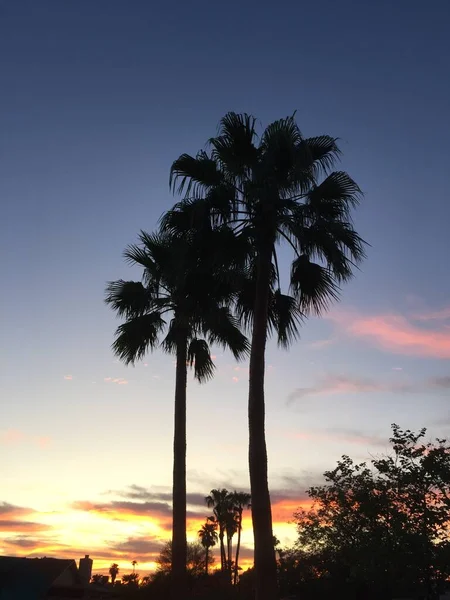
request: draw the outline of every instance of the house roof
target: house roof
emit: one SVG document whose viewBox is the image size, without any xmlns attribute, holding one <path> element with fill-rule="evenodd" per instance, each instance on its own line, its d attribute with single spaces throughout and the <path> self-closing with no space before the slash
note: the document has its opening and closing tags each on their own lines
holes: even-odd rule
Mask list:
<svg viewBox="0 0 450 600">
<path fill-rule="evenodd" d="M 42 597 L 47 592 L 58 577 L 68 569 L 72 570 L 74 582 L 78 582 L 78 572 L 76 564 L 74 560 L 68 560 L 49 558 L 34 558 L 4 557 L 0 556 L 0 600 L 36 600 Z"/>
</svg>

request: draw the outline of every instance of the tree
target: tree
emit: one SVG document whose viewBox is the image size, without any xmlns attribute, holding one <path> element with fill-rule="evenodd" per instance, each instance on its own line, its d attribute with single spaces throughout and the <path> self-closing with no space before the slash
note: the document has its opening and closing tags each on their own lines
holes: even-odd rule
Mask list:
<svg viewBox="0 0 450 600">
<path fill-rule="evenodd" d="M 243 511 L 245 508 L 250 509 L 251 507 L 251 495 L 247 493 L 234 491 L 232 494 L 232 502 L 234 506 L 235 510 L 237 514 L 237 526 L 238 538 L 237 542 L 235 560 L 234 579 L 234 583 L 236 586 L 237 582 L 239 566 L 239 557 L 241 541 L 242 521 L 243 515 Z"/>
<path fill-rule="evenodd" d="M 448 535 L 448 525 L 450 518 L 450 446 L 445 439 L 438 439 L 433 443 L 423 443 L 426 429 L 416 433 L 393 426 L 393 434 L 391 438 L 392 454 L 372 459 L 370 469 L 366 463 L 356 464 L 345 455 L 334 470 L 325 473 L 326 485 L 309 488 L 308 492 L 313 502 L 311 510 L 298 510 L 295 515 L 298 531 L 298 547 L 303 555 L 297 563 L 304 568 L 308 563 L 313 576 L 331 578 L 335 591 L 351 584 L 376 591 L 377 597 L 392 597 L 419 594 L 427 598 L 433 598 L 450 575 L 450 543 Z"/>
<path fill-rule="evenodd" d="M 278 244 L 284 242 L 294 253 L 290 281 L 298 309 L 305 315 L 311 312 L 319 314 L 328 307 L 329 302 L 338 298 L 340 284 L 352 277 L 353 267 L 364 258 L 364 243 L 352 227 L 351 210 L 358 202 L 361 190 L 345 172 L 331 170 L 340 152 L 335 139 L 326 135 L 310 138 L 303 137 L 293 116 L 276 121 L 266 128 L 258 143 L 254 117 L 246 114 L 229 113 L 221 120 L 219 135 L 210 140 L 210 152 L 201 151 L 194 157 L 184 153 L 171 166 L 171 188 L 185 197 L 164 217 L 163 226 L 170 231 L 181 231 L 208 221 L 230 224 L 240 236 L 252 241 L 252 261 L 256 272 L 250 312 L 242 308 L 240 318 L 252 327 L 248 405 L 249 423 L 249 465 L 252 500 L 252 515 L 255 546 L 256 600 L 273 600 L 277 595 L 275 554 L 272 542 L 272 518 L 267 476 L 267 455 L 265 437 L 265 410 L 264 391 L 266 342 L 269 332 L 270 293 L 274 269 L 280 287 L 277 253 Z M 280 345 L 287 346 L 297 336 L 297 329 L 291 320 L 281 318 L 275 325 Z M 292 301 L 278 290 L 277 300 L 281 307 L 280 315 L 292 312 Z"/>
<path fill-rule="evenodd" d="M 113 349 L 116 355 L 127 364 L 133 364 L 144 356 L 148 349 L 152 351 L 159 346 L 176 356 L 173 485 L 173 597 L 185 597 L 186 575 L 186 392 L 188 363 L 194 370 L 194 376 L 200 383 L 212 378 L 215 367 L 210 355 L 209 344 L 218 344 L 231 350 L 237 360 L 248 352 L 248 342 L 227 306 L 236 293 L 235 280 L 231 275 L 233 257 L 220 249 L 226 249 L 234 235 L 228 227 L 203 230 L 201 236 L 193 234 L 175 238 L 167 233 L 149 234 L 140 232 L 140 245 L 130 245 L 125 252 L 125 258 L 133 265 L 143 268 L 142 282 L 119 280 L 108 284 L 106 301 L 125 321 L 117 330 Z M 160 341 L 164 329 L 165 337 Z"/>
<path fill-rule="evenodd" d="M 108 577 L 104 575 L 100 574 L 95 574 L 92 576 L 91 583 L 98 585 L 105 585 L 108 581 Z"/>
<path fill-rule="evenodd" d="M 135 572 L 135 568 L 138 564 L 139 563 L 135 560 L 134 559 L 131 563 L 133 567 L 133 573 Z"/>
<path fill-rule="evenodd" d="M 139 586 L 139 574 L 135 572 L 131 572 L 133 573 L 127 574 L 122 576 L 122 583 L 129 587 L 136 588 Z"/>
<path fill-rule="evenodd" d="M 205 574 L 208 575 L 209 555 L 209 549 L 215 546 L 218 540 L 217 527 L 217 523 L 209 518 L 202 526 L 198 533 L 202 545 L 205 549 Z"/>
<path fill-rule="evenodd" d="M 187 545 L 187 556 L 186 567 L 187 573 L 190 578 L 196 578 L 202 576 L 205 570 L 206 554 L 206 548 L 201 544 L 197 542 L 189 542 Z M 168 541 L 163 547 L 157 560 L 157 570 L 155 574 L 157 577 L 170 575 L 172 571 L 172 559 L 173 555 L 172 550 L 172 542 Z M 214 565 L 214 558 L 211 553 L 208 553 L 208 562 L 209 566 Z"/>
<path fill-rule="evenodd" d="M 214 517 L 219 529 L 219 533 L 221 564 L 221 570 L 225 572 L 226 566 L 226 554 L 224 541 L 226 528 L 226 517 L 229 507 L 229 492 L 225 489 L 213 489 L 205 499 L 206 504 L 208 508 L 213 508 Z"/>
<path fill-rule="evenodd" d="M 116 578 L 119 573 L 120 570 L 118 564 L 114 563 L 110 566 L 109 573 L 111 577 L 111 581 L 113 585 L 114 585 Z"/>
</svg>

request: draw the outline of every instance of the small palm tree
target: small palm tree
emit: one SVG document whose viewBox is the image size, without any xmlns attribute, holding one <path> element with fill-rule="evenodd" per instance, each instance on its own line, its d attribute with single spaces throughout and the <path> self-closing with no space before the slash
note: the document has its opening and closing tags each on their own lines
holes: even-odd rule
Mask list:
<svg viewBox="0 0 450 600">
<path fill-rule="evenodd" d="M 110 577 L 111 575 L 111 580 L 112 584 L 114 584 L 117 576 L 119 574 L 120 568 L 119 570 L 119 565 L 115 563 L 113 563 L 110 568 L 109 571 Z"/>
<path fill-rule="evenodd" d="M 208 574 L 209 556 L 209 552 L 211 548 L 215 546 L 218 540 L 217 527 L 216 521 L 210 518 L 206 522 L 201 528 L 198 532 L 199 537 L 202 545 L 205 549 L 205 571 L 206 575 Z"/>
<path fill-rule="evenodd" d="M 248 409 L 249 421 L 249 462 L 255 554 L 256 600 L 274 600 L 277 596 L 277 578 L 275 554 L 272 542 L 272 517 L 268 484 L 264 393 L 266 340 L 270 331 L 269 311 L 274 269 L 280 287 L 277 249 L 282 242 L 293 252 L 290 282 L 296 305 L 303 314 L 314 313 L 319 314 L 338 298 L 340 285 L 351 278 L 354 268 L 364 257 L 364 242 L 353 228 L 351 211 L 359 202 L 360 191 L 355 182 L 343 171 L 331 171 L 339 153 L 336 139 L 326 135 L 304 138 L 293 116 L 276 121 L 268 126 L 259 139 L 255 127 L 256 119 L 246 114 L 229 113 L 221 121 L 219 135 L 210 140 L 210 152 L 201 151 L 194 157 L 183 153 L 172 165 L 171 178 L 173 189 L 184 195 L 184 199 L 163 219 L 163 227 L 170 231 L 183 231 L 197 223 L 226 223 L 252 243 L 251 258 L 255 268 L 255 282 L 250 313 L 242 312 L 241 317 L 251 328 L 251 344 Z M 284 331 L 282 336 L 278 330 L 279 342 L 286 347 L 297 335 L 296 327 L 287 329 L 281 320 L 278 324 Z M 291 300 L 279 300 L 287 304 Z"/>
<path fill-rule="evenodd" d="M 234 234 L 228 227 L 211 228 L 200 235 L 172 236 L 165 233 L 150 235 L 141 231 L 139 245 L 128 246 L 124 256 L 130 263 L 143 269 L 142 282 L 119 280 L 108 284 L 106 301 L 125 321 L 117 330 L 113 349 L 116 355 L 127 364 L 133 364 L 149 350 L 159 348 L 176 355 L 173 484 L 173 560 L 172 565 L 173 597 L 186 597 L 186 405 L 187 365 L 193 367 L 195 379 L 204 383 L 213 376 L 215 366 L 211 358 L 209 344 L 217 344 L 230 349 L 237 360 L 248 352 L 248 344 L 229 308 L 237 293 L 236 283 L 239 279 L 231 275 L 237 264 L 235 257 L 225 252 Z"/>
<path fill-rule="evenodd" d="M 243 509 L 251 509 L 251 495 L 247 493 L 234 491 L 231 496 L 234 507 L 237 514 L 237 527 L 238 537 L 236 549 L 236 553 L 234 567 L 234 583 L 236 586 L 238 574 L 239 568 L 239 557 L 241 541 L 242 522 L 243 516 Z"/>
<path fill-rule="evenodd" d="M 133 567 L 133 574 L 135 571 L 135 569 L 138 564 L 139 563 L 135 560 L 134 559 L 131 563 Z"/>
</svg>

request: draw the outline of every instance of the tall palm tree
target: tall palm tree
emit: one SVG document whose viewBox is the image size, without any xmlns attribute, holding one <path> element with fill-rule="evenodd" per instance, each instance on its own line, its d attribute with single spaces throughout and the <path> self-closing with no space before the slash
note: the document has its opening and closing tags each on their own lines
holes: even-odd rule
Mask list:
<svg viewBox="0 0 450 600">
<path fill-rule="evenodd" d="M 119 573 L 119 568 L 118 564 L 114 563 L 113 563 L 110 568 L 109 571 L 110 577 L 111 575 L 111 580 L 112 584 L 114 584 L 117 576 Z"/>
<path fill-rule="evenodd" d="M 241 313 L 251 327 L 251 345 L 248 408 L 249 424 L 249 465 L 252 501 L 252 516 L 255 544 L 256 600 L 272 600 L 277 597 L 276 559 L 272 541 L 272 523 L 265 435 L 265 404 L 264 393 L 266 340 L 270 331 L 268 315 L 273 268 L 279 283 L 277 248 L 283 242 L 293 251 L 290 279 L 291 289 L 299 309 L 306 315 L 311 312 L 319 314 L 338 298 L 340 284 L 351 278 L 354 268 L 364 257 L 364 242 L 354 229 L 351 218 L 352 209 L 359 203 L 360 191 L 356 183 L 343 171 L 331 171 L 339 153 L 336 139 L 326 135 L 304 138 L 293 116 L 276 121 L 268 126 L 258 139 L 253 116 L 245 114 L 229 113 L 221 120 L 219 134 L 210 140 L 210 152 L 200 151 L 195 157 L 184 153 L 171 166 L 171 186 L 185 197 L 163 220 L 163 227 L 172 231 L 183 229 L 195 223 L 210 221 L 230 224 L 236 232 L 252 240 L 256 279 L 251 313 Z M 286 346 L 297 336 L 294 327 L 279 341 Z"/>
<path fill-rule="evenodd" d="M 208 344 L 216 344 L 229 348 L 237 360 L 248 352 L 248 343 L 227 306 L 235 294 L 235 280 L 230 274 L 230 255 L 221 250 L 226 248 L 232 233 L 226 227 L 202 232 L 202 236 L 192 235 L 174 238 L 166 233 L 149 234 L 141 232 L 139 245 L 130 245 L 125 252 L 125 257 L 131 264 L 143 268 L 142 282 L 117 280 L 108 284 L 106 302 L 126 321 L 118 327 L 113 347 L 115 354 L 127 364 L 131 364 L 159 346 L 176 356 L 173 482 L 173 535 L 172 592 L 175 599 L 186 596 L 186 401 L 187 365 L 191 366 L 198 381 L 203 382 L 212 377 L 215 368 L 210 353 Z M 212 253 L 211 248 L 218 248 Z"/>
<path fill-rule="evenodd" d="M 232 578 L 232 540 L 234 536 L 237 531 L 237 515 L 234 506 L 232 502 L 232 497 L 230 494 L 228 504 L 227 511 L 225 515 L 225 527 L 227 546 L 227 562 L 226 564 L 229 581 L 231 582 Z"/>
<path fill-rule="evenodd" d="M 135 573 L 135 569 L 138 564 L 139 563 L 135 560 L 134 559 L 131 563 L 133 567 L 133 573 Z"/>
<path fill-rule="evenodd" d="M 209 550 L 216 545 L 218 539 L 217 528 L 217 524 L 214 520 L 208 519 L 202 526 L 198 533 L 202 545 L 205 549 L 205 572 L 208 576 L 209 554 Z"/>
<path fill-rule="evenodd" d="M 226 516 L 228 511 L 229 501 L 229 492 L 225 489 L 213 489 L 205 499 L 206 504 L 209 508 L 213 508 L 213 512 L 215 520 L 219 529 L 219 533 L 221 564 L 221 570 L 225 572 L 227 562 L 224 539 L 225 539 L 226 523 Z"/>
<path fill-rule="evenodd" d="M 239 557 L 241 541 L 241 537 L 243 514 L 244 509 L 251 509 L 251 495 L 247 493 L 234 491 L 232 494 L 232 501 L 235 510 L 237 514 L 237 527 L 238 537 L 237 542 L 234 569 L 234 584 L 236 585 L 237 581 L 239 566 Z"/>
</svg>

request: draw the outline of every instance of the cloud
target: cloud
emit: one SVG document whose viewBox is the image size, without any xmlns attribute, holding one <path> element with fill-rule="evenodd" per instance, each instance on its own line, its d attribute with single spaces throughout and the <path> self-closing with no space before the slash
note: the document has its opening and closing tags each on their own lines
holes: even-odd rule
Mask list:
<svg viewBox="0 0 450 600">
<path fill-rule="evenodd" d="M 32 443 L 43 449 L 47 448 L 51 442 L 51 438 L 48 436 L 31 436 L 19 430 L 15 429 L 8 429 L 0 434 L 0 442 L 5 445 L 15 445 L 23 443 Z"/>
<path fill-rule="evenodd" d="M 129 383 L 128 380 L 127 380 L 123 378 L 119 378 L 105 377 L 103 382 L 116 384 L 119 385 L 125 385 Z"/>
<path fill-rule="evenodd" d="M 14 445 L 20 443 L 24 441 L 26 437 L 25 433 L 19 430 L 15 429 L 8 429 L 0 434 L 0 439 L 3 444 L 8 445 Z"/>
<path fill-rule="evenodd" d="M 28 514 L 35 512 L 31 509 L 10 504 L 6 502 L 0 502 L 0 517 L 9 517 Z"/>
<path fill-rule="evenodd" d="M 364 339 L 385 350 L 398 354 L 446 359 L 450 358 L 450 327 L 441 323 L 450 320 L 450 308 L 447 307 L 438 311 L 411 315 L 407 316 L 393 313 L 373 315 L 365 315 L 355 311 L 334 311 L 327 316 L 340 329 L 347 334 L 354 337 Z"/>
<path fill-rule="evenodd" d="M 401 382 L 397 381 L 378 381 L 366 378 L 362 378 L 354 376 L 341 376 L 329 375 L 319 380 L 314 386 L 294 389 L 287 397 L 286 404 L 291 405 L 294 401 L 301 400 L 308 397 L 320 395 L 347 394 L 357 394 L 378 392 L 389 393 L 420 393 L 446 389 L 450 389 L 450 376 L 438 377 L 434 377 L 418 382 L 405 381 Z"/>
<path fill-rule="evenodd" d="M 36 532 L 45 531 L 51 529 L 50 526 L 35 522 L 18 520 L 12 519 L 0 519 L 0 532 L 12 531 L 17 532 Z"/>
<path fill-rule="evenodd" d="M 72 375 L 64 375 L 64 379 L 70 381 L 74 378 L 73 377 Z"/>
<path fill-rule="evenodd" d="M 111 543 L 109 546 L 111 549 L 127 556 L 131 556 L 135 558 L 140 558 L 143 560 L 154 560 L 160 552 L 166 540 L 156 539 L 149 539 L 145 537 L 129 537 L 126 541 L 117 543 Z"/>
<path fill-rule="evenodd" d="M 124 490 L 118 491 L 111 491 L 107 494 L 113 494 L 125 498 L 137 500 L 164 502 L 168 503 L 172 502 L 172 491 L 158 491 L 133 484 Z M 191 505 L 205 507 L 205 494 L 193 493 L 186 493 L 187 505 Z"/>
<path fill-rule="evenodd" d="M 323 430 L 311 430 L 298 432 L 291 434 L 293 438 L 306 441 L 317 441 L 353 444 L 367 446 L 373 446 L 386 447 L 388 443 L 388 438 L 356 429 L 334 428 L 328 428 Z"/>
</svg>

